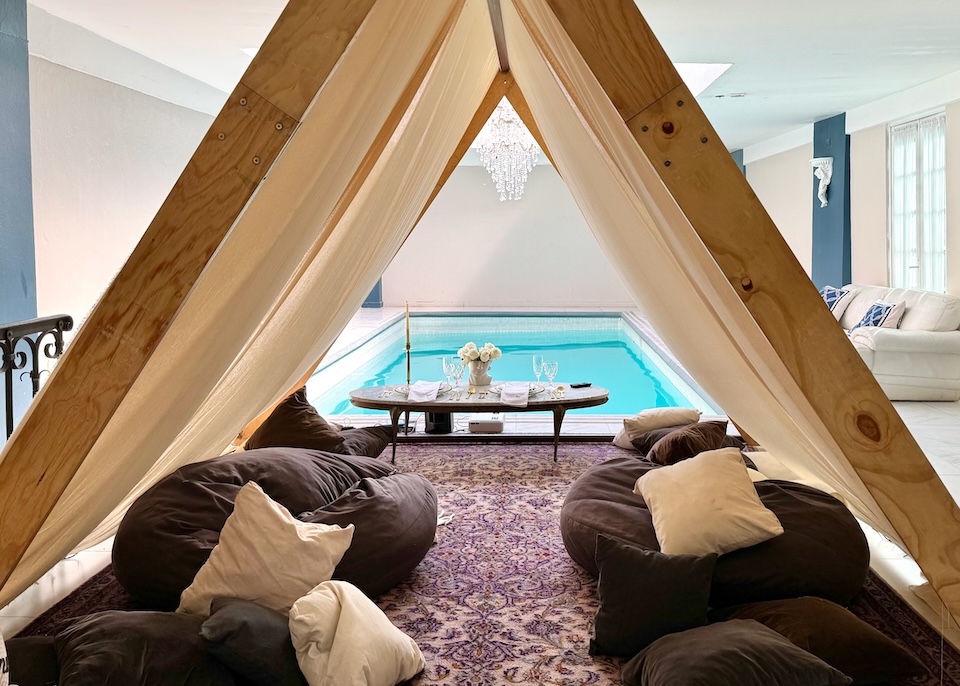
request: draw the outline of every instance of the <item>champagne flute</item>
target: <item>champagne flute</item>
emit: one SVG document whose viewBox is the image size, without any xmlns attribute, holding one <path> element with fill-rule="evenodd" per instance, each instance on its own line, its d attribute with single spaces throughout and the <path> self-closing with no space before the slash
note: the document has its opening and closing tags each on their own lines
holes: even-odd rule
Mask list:
<svg viewBox="0 0 960 686">
<path fill-rule="evenodd" d="M 533 371 L 536 376 L 537 383 L 539 383 L 541 374 L 543 373 L 543 364 L 544 362 L 543 355 L 539 354 L 535 354 L 532 359 Z"/>
<path fill-rule="evenodd" d="M 550 390 L 553 390 L 553 381 L 558 371 L 558 362 L 554 361 L 545 361 L 543 364 L 543 372 L 549 382 L 549 386 Z"/>
<path fill-rule="evenodd" d="M 459 395 L 461 380 L 465 370 L 465 366 L 459 358 L 454 358 L 452 364 L 452 368 L 455 381 L 455 387 Z"/>
<path fill-rule="evenodd" d="M 452 357 L 449 363 L 447 360 L 447 357 L 442 357 L 442 363 L 443 373 L 448 383 L 448 384 L 452 383 L 454 376 L 454 369 L 455 363 Z"/>
</svg>

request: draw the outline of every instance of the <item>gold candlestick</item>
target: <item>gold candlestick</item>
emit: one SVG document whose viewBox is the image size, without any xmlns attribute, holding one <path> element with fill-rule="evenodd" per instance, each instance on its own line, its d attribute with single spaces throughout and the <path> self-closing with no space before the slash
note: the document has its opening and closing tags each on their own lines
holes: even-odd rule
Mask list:
<svg viewBox="0 0 960 686">
<path fill-rule="evenodd" d="M 406 303 L 405 323 L 406 327 L 406 349 L 407 377 L 407 384 L 411 384 L 411 346 L 410 327 L 409 304 Z"/>
</svg>

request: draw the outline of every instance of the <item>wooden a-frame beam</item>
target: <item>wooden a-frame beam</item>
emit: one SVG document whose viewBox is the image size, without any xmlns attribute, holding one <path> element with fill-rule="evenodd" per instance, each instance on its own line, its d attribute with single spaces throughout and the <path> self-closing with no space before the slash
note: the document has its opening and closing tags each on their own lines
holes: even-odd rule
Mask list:
<svg viewBox="0 0 960 686">
<path fill-rule="evenodd" d="M 0 585 L 5 583 L 37 532 L 132 385 L 208 261 L 249 200 L 369 12 L 376 0 L 290 0 L 256 57 L 226 103 L 134 251 L 95 308 L 55 370 L 53 377 L 34 401 L 5 451 L 0 469 Z"/>
<path fill-rule="evenodd" d="M 646 23 L 633 0 L 545 0 L 734 289 L 826 427 L 952 613 L 960 613 L 960 511 L 903 422 L 828 310 L 814 287 Z M 525 0 L 515 2 L 526 27 L 542 46 Z M 546 49 L 545 56 L 563 80 L 559 63 Z"/>
</svg>

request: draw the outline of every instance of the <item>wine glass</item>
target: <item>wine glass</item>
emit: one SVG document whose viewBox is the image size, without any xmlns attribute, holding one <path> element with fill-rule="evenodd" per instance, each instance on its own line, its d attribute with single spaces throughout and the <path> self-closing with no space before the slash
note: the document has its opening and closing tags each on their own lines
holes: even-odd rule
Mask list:
<svg viewBox="0 0 960 686">
<path fill-rule="evenodd" d="M 452 383 L 454 378 L 454 370 L 456 362 L 455 358 L 450 358 L 449 363 L 447 357 L 443 357 L 442 360 L 443 373 L 448 383 Z"/>
<path fill-rule="evenodd" d="M 549 382 L 549 388 L 553 390 L 553 381 L 558 371 L 558 362 L 554 361 L 545 361 L 543 364 L 543 372 Z"/>
<path fill-rule="evenodd" d="M 543 373 L 543 364 L 544 362 L 543 355 L 539 354 L 535 354 L 532 359 L 533 371 L 536 376 L 537 383 L 539 383 L 541 374 Z"/>
<path fill-rule="evenodd" d="M 451 366 L 452 366 L 453 377 L 455 380 L 455 387 L 457 391 L 459 391 L 462 377 L 465 370 L 465 366 L 460 358 L 454 358 Z"/>
</svg>

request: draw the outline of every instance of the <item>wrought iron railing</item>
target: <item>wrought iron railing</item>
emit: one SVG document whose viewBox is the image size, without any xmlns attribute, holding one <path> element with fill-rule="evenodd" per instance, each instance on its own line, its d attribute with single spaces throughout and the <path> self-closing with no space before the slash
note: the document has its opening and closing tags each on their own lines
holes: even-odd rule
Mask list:
<svg viewBox="0 0 960 686">
<path fill-rule="evenodd" d="M 6 437 L 11 436 L 14 426 L 14 387 L 15 375 L 20 371 L 19 378 L 30 377 L 32 384 L 32 394 L 36 395 L 40 387 L 40 370 L 41 355 L 47 359 L 58 359 L 64 350 L 63 333 L 73 328 L 73 318 L 66 315 L 58 315 L 52 317 L 33 319 L 0 326 L 0 372 L 4 374 L 6 422 Z"/>
</svg>

